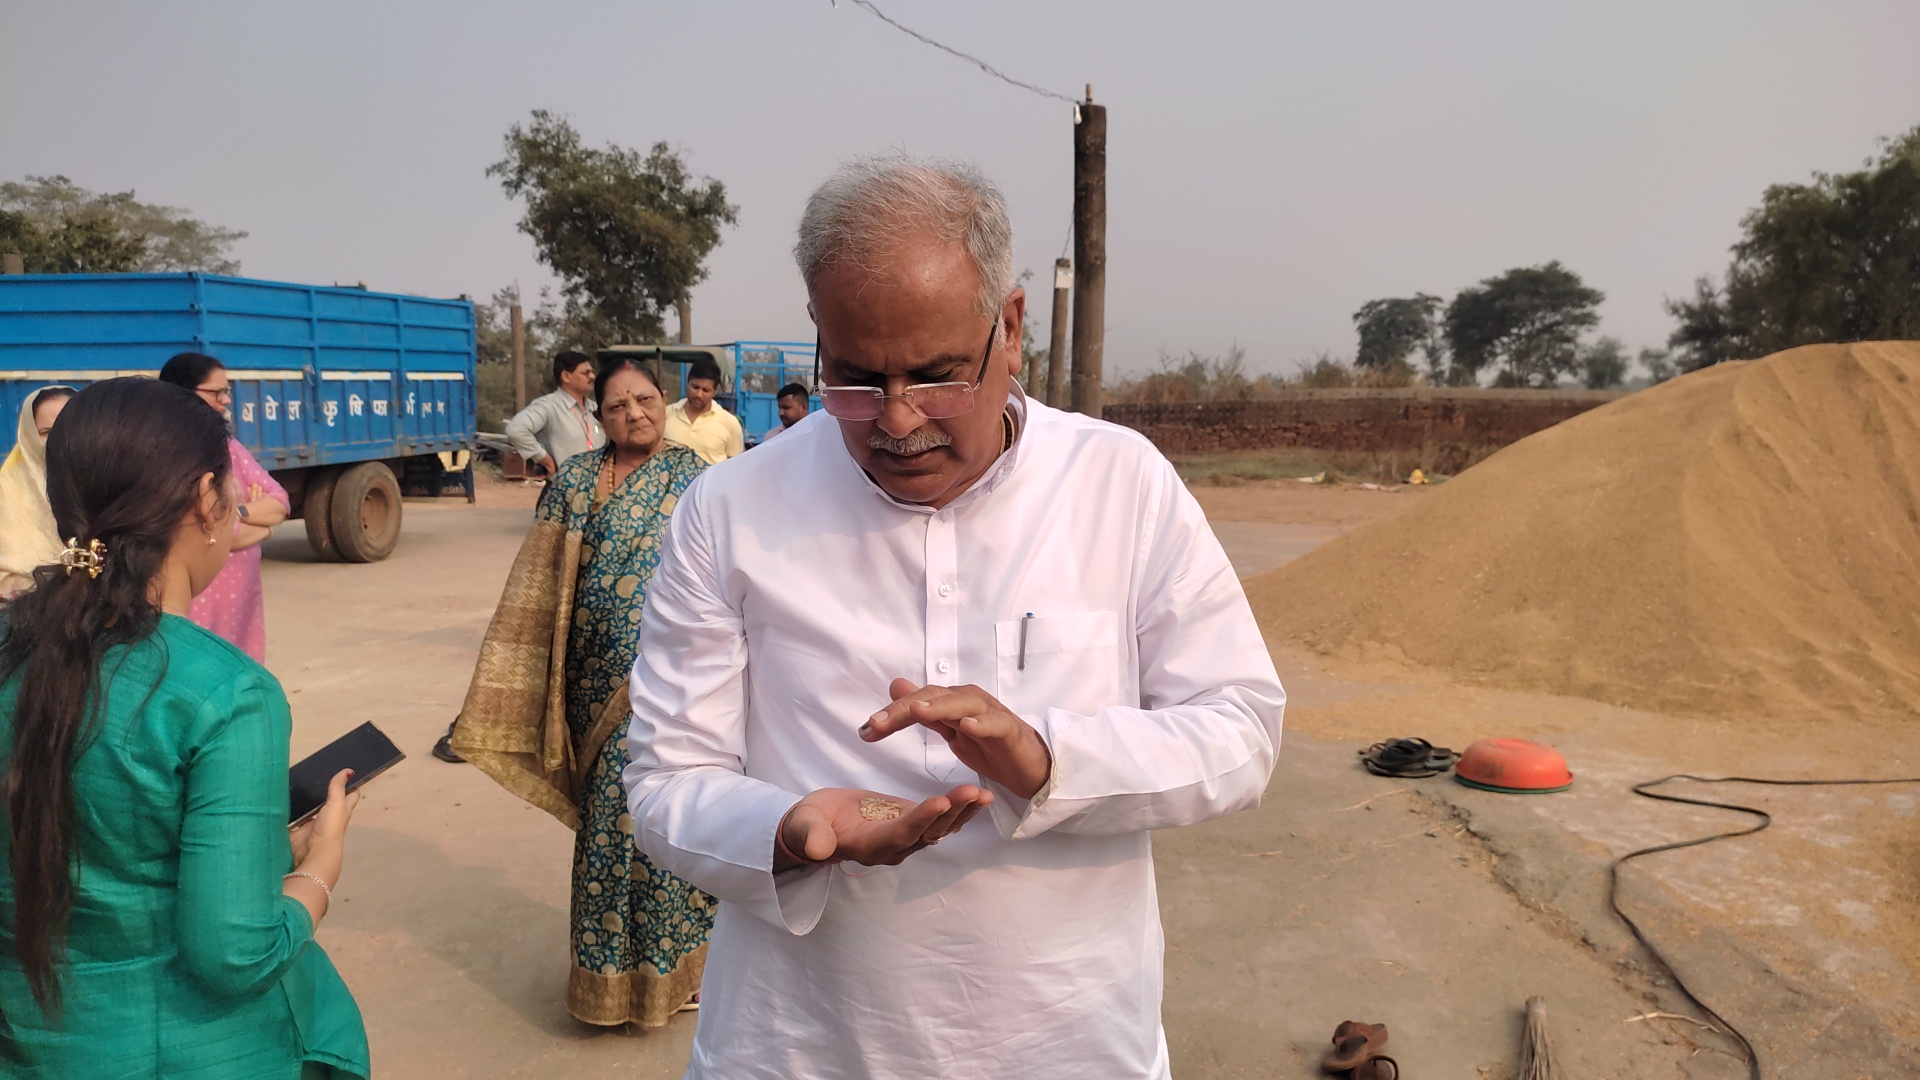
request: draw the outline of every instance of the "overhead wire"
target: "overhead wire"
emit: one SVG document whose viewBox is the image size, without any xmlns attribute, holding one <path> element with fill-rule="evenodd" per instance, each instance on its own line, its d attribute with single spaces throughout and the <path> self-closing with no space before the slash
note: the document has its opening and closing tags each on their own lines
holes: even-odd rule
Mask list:
<svg viewBox="0 0 1920 1080">
<path fill-rule="evenodd" d="M 854 4 L 865 9 L 884 22 L 923 43 L 948 53 L 975 65 L 988 74 L 1009 84 L 1049 98 L 1056 99 L 1076 106 L 1080 103 L 1071 97 L 1012 77 L 978 58 L 935 40 L 904 25 L 886 14 L 870 0 L 849 0 Z"/>
<path fill-rule="evenodd" d="M 1751 1039 L 1706 1003 L 1683 980 L 1671 961 L 1654 945 L 1640 926 L 1621 908 L 1619 900 L 1619 870 L 1628 862 L 1642 857 L 1755 834 L 1770 827 L 1774 818 L 1768 811 L 1742 805 L 1654 792 L 1653 788 L 1679 779 L 1705 784 L 1741 783 L 1793 787 L 1920 784 L 1920 777 L 1876 779 L 1794 780 L 1747 777 L 1703 777 L 1686 774 L 1678 774 L 1634 785 L 1633 793 L 1650 799 L 1739 812 L 1759 818 L 1758 823 L 1745 828 L 1639 849 L 1618 857 L 1608 868 L 1608 904 L 1612 911 L 1653 958 L 1677 990 L 1690 1004 L 1718 1024 L 1743 1049 L 1751 1080 L 1765 1080 L 1759 1057 Z"/>
<path fill-rule="evenodd" d="M 1076 107 L 1076 122 L 1078 122 L 1078 106 L 1082 103 L 1071 97 L 1012 77 L 980 59 L 931 38 L 902 24 L 885 13 L 870 0 L 849 0 L 889 25 L 923 43 L 971 63 L 990 75 L 1009 84 L 1045 97 L 1062 101 Z M 1073 235 L 1072 222 L 1070 218 L 1059 258 L 1066 259 L 1070 253 Z M 831 0 L 836 7 L 838 0 Z"/>
</svg>

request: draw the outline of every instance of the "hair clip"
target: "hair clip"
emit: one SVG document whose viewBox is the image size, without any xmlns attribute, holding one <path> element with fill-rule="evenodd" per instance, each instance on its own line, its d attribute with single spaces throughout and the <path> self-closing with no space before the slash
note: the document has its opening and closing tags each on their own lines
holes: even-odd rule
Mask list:
<svg viewBox="0 0 1920 1080">
<path fill-rule="evenodd" d="M 101 572 L 103 560 L 108 550 L 100 539 L 91 539 L 83 548 L 76 537 L 69 539 L 60 557 L 60 562 L 69 576 L 77 569 L 85 570 L 90 579 L 97 578 Z"/>
</svg>

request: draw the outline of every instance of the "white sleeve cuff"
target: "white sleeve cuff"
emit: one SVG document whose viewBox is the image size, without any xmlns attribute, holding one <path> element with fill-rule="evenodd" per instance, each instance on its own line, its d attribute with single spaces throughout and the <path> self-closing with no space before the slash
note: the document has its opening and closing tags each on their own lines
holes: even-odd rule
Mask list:
<svg viewBox="0 0 1920 1080">
<path fill-rule="evenodd" d="M 774 838 L 780 822 L 800 797 L 777 787 L 731 773 L 703 777 L 709 790 L 687 801 L 675 800 L 669 790 L 633 796 L 635 838 L 644 853 L 659 866 L 723 901 L 737 905 L 769 924 L 800 936 L 810 932 L 823 914 L 831 877 L 820 868 L 773 874 Z M 708 812 L 724 803 L 726 809 L 724 823 Z"/>
<path fill-rule="evenodd" d="M 782 925 L 793 935 L 802 936 L 810 932 L 817 924 L 823 914 L 830 891 L 834 866 L 824 864 L 791 870 L 773 875 L 775 896 Z"/>
<path fill-rule="evenodd" d="M 1040 737 L 1049 750 L 1051 768 L 1046 781 L 1031 799 L 1023 799 L 999 783 L 981 777 L 981 785 L 994 794 L 994 801 L 987 810 L 996 829 L 1004 839 L 1024 839 L 1045 831 L 1049 824 L 1043 822 L 1043 811 L 1058 779 L 1062 765 L 1049 732 L 1045 715 L 1021 717 Z"/>
</svg>

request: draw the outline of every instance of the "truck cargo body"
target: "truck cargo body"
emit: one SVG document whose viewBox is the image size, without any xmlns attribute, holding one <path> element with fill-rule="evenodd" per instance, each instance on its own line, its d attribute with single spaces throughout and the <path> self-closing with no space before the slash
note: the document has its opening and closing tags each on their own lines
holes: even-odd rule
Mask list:
<svg viewBox="0 0 1920 1080">
<path fill-rule="evenodd" d="M 378 293 L 356 288 L 306 286 L 194 273 L 0 276 L 0 409 L 13 418 L 30 392 L 50 384 L 77 385 L 123 375 L 152 375 L 176 352 L 191 351 L 211 354 L 224 364 L 233 387 L 232 416 L 234 435 L 287 489 L 321 555 L 359 561 L 384 557 L 398 537 L 400 482 L 409 479 L 437 490 L 447 471 L 475 446 L 475 331 L 471 302 Z M 0 450 L 10 449 L 15 429 L 0 423 Z M 342 487 L 357 503 L 334 507 L 331 496 Z M 470 497 L 471 471 L 459 475 Z"/>
<path fill-rule="evenodd" d="M 784 386 L 797 383 L 809 390 L 810 411 L 817 411 L 821 405 L 819 397 L 813 393 L 816 345 L 812 342 L 776 341 L 742 341 L 719 346 L 731 356 L 729 393 L 720 402 L 740 420 L 750 446 L 782 427 L 777 410 L 777 393 Z"/>
</svg>

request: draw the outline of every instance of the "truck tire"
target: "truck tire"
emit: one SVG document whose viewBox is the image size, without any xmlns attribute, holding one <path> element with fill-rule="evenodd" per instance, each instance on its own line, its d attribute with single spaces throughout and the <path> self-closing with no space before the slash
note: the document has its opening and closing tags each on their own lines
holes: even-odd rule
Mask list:
<svg viewBox="0 0 1920 1080">
<path fill-rule="evenodd" d="M 331 523 L 331 510 L 340 470 L 336 468 L 316 468 L 308 475 L 303 497 L 302 514 L 308 539 L 317 558 L 323 562 L 337 562 L 341 557 L 335 541 Z"/>
<path fill-rule="evenodd" d="M 341 558 L 348 562 L 366 563 L 385 559 L 397 546 L 402 524 L 402 501 L 398 481 L 390 469 L 382 462 L 364 462 L 344 469 L 334 487 L 328 516 L 333 542 Z"/>
</svg>

